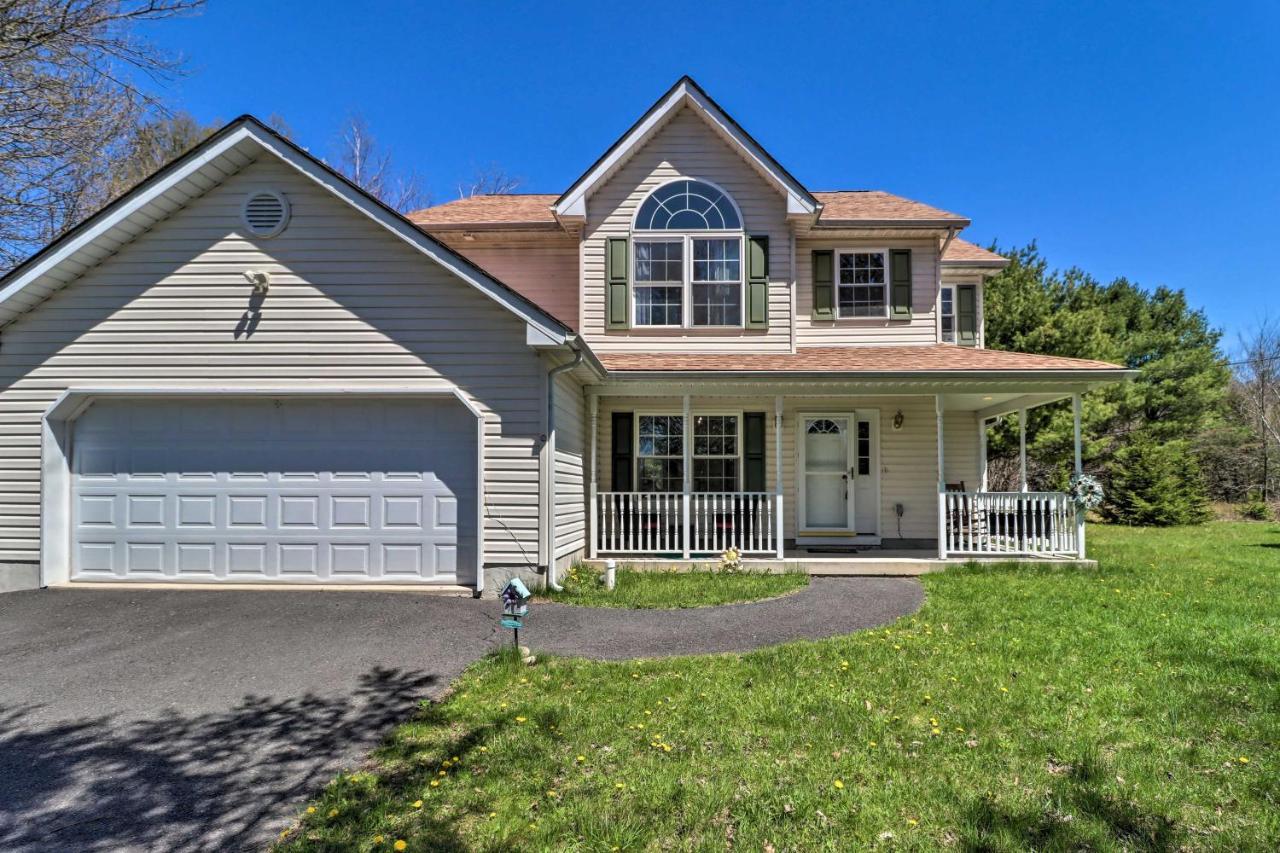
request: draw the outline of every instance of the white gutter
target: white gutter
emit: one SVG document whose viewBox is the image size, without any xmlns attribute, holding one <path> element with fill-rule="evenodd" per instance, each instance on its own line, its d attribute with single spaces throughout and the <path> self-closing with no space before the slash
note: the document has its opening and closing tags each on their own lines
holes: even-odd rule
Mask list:
<svg viewBox="0 0 1280 853">
<path fill-rule="evenodd" d="M 555 530 L 556 468 L 555 388 L 556 380 L 559 375 L 577 368 L 584 361 L 584 352 L 570 343 L 575 358 L 570 362 L 551 368 L 548 373 L 547 412 L 547 444 L 549 459 L 549 470 L 547 480 L 547 506 L 544 533 L 547 544 L 546 584 L 549 589 L 559 592 L 564 588 L 556 582 Z"/>
</svg>

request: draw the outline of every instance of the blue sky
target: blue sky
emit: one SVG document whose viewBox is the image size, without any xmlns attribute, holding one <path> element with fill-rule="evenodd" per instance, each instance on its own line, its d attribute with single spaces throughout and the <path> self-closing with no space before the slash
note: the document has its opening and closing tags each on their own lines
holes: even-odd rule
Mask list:
<svg viewBox="0 0 1280 853">
<path fill-rule="evenodd" d="M 620 9 L 605 3 L 388 3 L 304 2 L 214 0 L 200 17 L 154 25 L 146 31 L 155 43 L 186 55 L 192 73 L 164 96 L 206 122 L 246 113 L 284 115 L 301 143 L 322 155 L 330 151 L 343 116 L 357 110 L 400 163 L 422 171 L 437 203 L 457 196 L 456 183 L 491 161 L 522 177 L 524 192 L 561 192 L 680 75 L 688 72 L 794 174 L 811 189 L 879 188 L 970 216 L 969 240 L 1011 245 L 1036 239 L 1053 266 L 1080 266 L 1104 280 L 1123 275 L 1144 285 L 1179 287 L 1233 340 L 1262 314 L 1280 315 L 1280 154 L 1280 3 L 1165 2 L 744 4 L 647 2 Z"/>
</svg>

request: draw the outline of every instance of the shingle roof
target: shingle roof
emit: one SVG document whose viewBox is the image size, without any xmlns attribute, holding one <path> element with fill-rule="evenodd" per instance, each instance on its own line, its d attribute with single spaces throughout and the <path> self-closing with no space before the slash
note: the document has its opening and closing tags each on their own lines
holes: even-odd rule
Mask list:
<svg viewBox="0 0 1280 853">
<path fill-rule="evenodd" d="M 944 263 L 961 265 L 965 264 L 1006 266 L 1009 262 L 1006 258 L 958 237 L 952 239 L 942 257 Z"/>
<path fill-rule="evenodd" d="M 857 223 L 861 221 L 925 220 L 969 224 L 967 218 L 929 205 L 879 190 L 858 190 L 854 191 L 816 191 L 812 194 L 824 205 L 818 223 L 824 225 L 840 222 Z"/>
<path fill-rule="evenodd" d="M 506 194 L 502 195 L 477 195 L 414 211 L 408 215 L 409 220 L 420 226 L 449 226 L 499 224 L 503 225 L 526 224 L 555 224 L 556 220 L 552 213 L 551 206 L 559 196 L 552 194 Z"/>
<path fill-rule="evenodd" d="M 556 222 L 551 208 L 558 196 L 551 194 L 507 194 L 503 195 L 477 195 L 422 209 L 408 215 L 410 220 L 423 227 L 453 227 L 495 225 L 550 225 Z M 967 225 L 969 221 L 965 217 L 918 202 L 878 190 L 816 192 L 812 194 L 824 205 L 819 225 L 846 223 L 855 224 L 865 222 L 937 222 Z"/>
<path fill-rule="evenodd" d="M 726 353 L 712 354 L 668 353 L 601 353 L 599 358 L 610 373 L 646 372 L 815 373 L 953 373 L 995 371 L 1110 371 L 1125 370 L 1122 366 L 1100 361 L 938 344 L 907 346 L 814 347 L 800 349 L 793 354 Z"/>
</svg>

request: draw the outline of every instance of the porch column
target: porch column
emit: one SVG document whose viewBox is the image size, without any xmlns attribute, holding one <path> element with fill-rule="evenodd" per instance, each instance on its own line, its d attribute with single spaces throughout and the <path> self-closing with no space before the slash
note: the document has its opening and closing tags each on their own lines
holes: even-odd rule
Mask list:
<svg viewBox="0 0 1280 853">
<path fill-rule="evenodd" d="M 782 451 L 783 409 L 783 397 L 779 394 L 775 399 L 774 438 L 775 501 L 776 557 L 780 560 L 784 558 L 784 508 L 783 485 Z"/>
<path fill-rule="evenodd" d="M 979 491 L 984 492 L 988 490 L 988 456 L 987 419 L 979 415 L 977 424 L 979 436 Z"/>
<path fill-rule="evenodd" d="M 941 395 L 935 395 L 936 428 L 937 444 L 937 509 L 938 531 L 938 551 L 940 559 L 946 559 L 947 555 L 946 526 L 944 449 L 944 417 L 943 400 Z"/>
<path fill-rule="evenodd" d="M 1082 399 L 1079 393 L 1072 394 L 1073 420 L 1074 472 L 1078 475 L 1083 474 L 1082 461 L 1082 445 L 1081 432 L 1082 410 Z M 1077 555 L 1079 559 L 1085 559 L 1085 515 L 1084 510 L 1078 508 L 1076 512 L 1077 538 Z"/>
<path fill-rule="evenodd" d="M 595 559 L 597 555 L 597 547 L 599 516 L 600 512 L 597 495 L 598 481 L 597 467 L 598 439 L 598 395 L 589 391 L 588 396 L 589 418 L 589 438 L 588 445 L 589 463 L 588 516 L 588 559 Z"/>
<path fill-rule="evenodd" d="M 692 480 L 692 463 L 691 459 L 692 443 L 691 396 L 686 393 L 683 397 L 682 437 L 683 462 L 682 467 L 683 474 L 682 503 L 682 554 L 684 559 L 689 559 L 691 549 L 690 508 L 691 500 L 690 496 Z"/>
<path fill-rule="evenodd" d="M 1028 485 L 1026 455 L 1026 430 L 1027 408 L 1020 408 L 1018 412 L 1019 424 L 1019 436 L 1020 492 L 1028 492 Z"/>
</svg>

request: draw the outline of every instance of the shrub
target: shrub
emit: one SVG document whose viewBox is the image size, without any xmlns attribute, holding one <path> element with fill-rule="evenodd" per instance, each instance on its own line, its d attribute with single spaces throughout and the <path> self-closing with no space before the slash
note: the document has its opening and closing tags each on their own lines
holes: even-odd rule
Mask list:
<svg viewBox="0 0 1280 853">
<path fill-rule="evenodd" d="M 1161 443 L 1146 437 L 1137 437 L 1130 444 L 1118 450 L 1109 466 L 1110 489 L 1101 511 L 1108 520 L 1126 524 L 1160 526 L 1203 523 L 1210 517 L 1209 503 L 1200 469 L 1185 440 L 1176 440 Z"/>
<path fill-rule="evenodd" d="M 1256 489 L 1250 489 L 1245 503 L 1241 508 L 1241 513 L 1246 519 L 1261 521 L 1268 521 L 1272 519 L 1272 512 L 1270 507 L 1263 498 L 1260 491 Z"/>
</svg>

